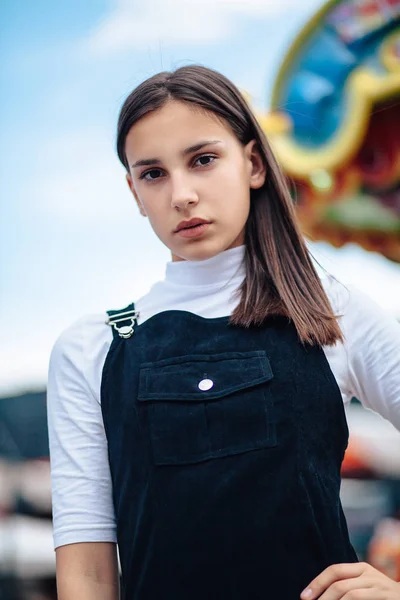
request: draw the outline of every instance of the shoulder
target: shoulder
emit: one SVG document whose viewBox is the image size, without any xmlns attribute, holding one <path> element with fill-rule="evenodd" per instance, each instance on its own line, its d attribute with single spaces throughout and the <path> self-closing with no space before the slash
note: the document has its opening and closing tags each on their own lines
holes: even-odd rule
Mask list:
<svg viewBox="0 0 400 600">
<path fill-rule="evenodd" d="M 95 357 L 105 347 L 109 347 L 112 340 L 112 334 L 110 326 L 106 324 L 107 318 L 107 313 L 92 314 L 84 316 L 75 321 L 61 332 L 54 344 L 52 351 L 52 357 L 59 357 L 68 356 L 72 359 L 75 355 L 77 359 L 82 360 L 90 356 Z"/>
<path fill-rule="evenodd" d="M 321 278 L 321 282 L 331 304 L 333 311 L 336 315 L 347 315 L 351 314 L 355 304 L 360 303 L 364 295 L 352 286 L 343 283 L 332 276 L 328 276 Z"/>
<path fill-rule="evenodd" d="M 327 277 L 321 280 L 332 306 L 334 312 L 339 318 L 339 322 L 342 328 L 345 338 L 346 344 L 353 344 L 356 340 L 360 350 L 369 341 L 363 338 L 379 335 L 381 340 L 388 338 L 399 341 L 400 329 L 400 325 L 396 320 L 392 314 L 385 310 L 369 296 L 352 285 L 343 283 L 332 277 Z"/>
<path fill-rule="evenodd" d="M 51 353 L 49 367 L 49 383 L 56 377 L 59 381 L 68 379 L 78 382 L 88 387 L 94 397 L 99 401 L 99 387 L 103 365 L 112 341 L 112 332 L 110 326 L 106 324 L 107 312 L 83 316 L 64 329 L 55 342 Z"/>
</svg>

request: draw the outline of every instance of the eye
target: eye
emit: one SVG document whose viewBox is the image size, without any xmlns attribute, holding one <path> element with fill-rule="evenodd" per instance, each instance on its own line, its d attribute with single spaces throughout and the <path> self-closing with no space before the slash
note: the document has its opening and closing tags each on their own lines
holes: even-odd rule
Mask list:
<svg viewBox="0 0 400 600">
<path fill-rule="evenodd" d="M 151 169 L 149 170 L 144 172 L 140 175 L 139 179 L 149 181 L 154 181 L 160 178 L 163 172 L 159 169 Z"/>
<path fill-rule="evenodd" d="M 201 166 L 204 167 L 209 165 L 213 163 L 217 158 L 216 156 L 207 154 L 199 157 L 194 161 L 194 165 L 196 165 L 196 163 L 201 163 L 197 166 Z"/>
</svg>

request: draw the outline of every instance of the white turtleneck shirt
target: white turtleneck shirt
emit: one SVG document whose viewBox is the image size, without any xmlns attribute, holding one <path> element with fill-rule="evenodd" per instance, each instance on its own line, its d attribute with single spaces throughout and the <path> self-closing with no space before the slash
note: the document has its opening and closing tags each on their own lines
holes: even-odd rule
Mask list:
<svg viewBox="0 0 400 600">
<path fill-rule="evenodd" d="M 100 387 L 103 367 L 112 339 L 112 329 L 106 322 L 107 314 L 103 313 L 82 318 L 63 332 L 54 345 L 50 359 L 47 400 L 52 482 L 54 541 L 55 547 L 78 542 L 116 542 L 116 526 L 112 498 L 112 488 L 105 435 L 101 411 Z M 346 405 L 354 395 L 367 407 L 377 412 L 390 421 L 400 430 L 400 325 L 364 294 L 327 276 L 322 282 L 335 313 L 341 315 L 339 322 L 346 341 L 323 349 L 341 392 L 343 401 Z M 138 322 L 142 323 L 157 313 L 169 310 L 186 310 L 208 319 L 230 315 L 240 299 L 235 293 L 245 277 L 243 260 L 245 247 L 241 246 L 221 253 L 207 260 L 196 262 L 189 261 L 167 262 L 164 280 L 157 282 L 146 295 L 134 302 L 139 314 Z"/>
</svg>

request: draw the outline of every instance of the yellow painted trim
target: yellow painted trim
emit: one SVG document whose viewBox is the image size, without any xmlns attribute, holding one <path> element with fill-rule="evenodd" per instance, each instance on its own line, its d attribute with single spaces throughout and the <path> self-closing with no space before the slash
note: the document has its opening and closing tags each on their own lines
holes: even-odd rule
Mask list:
<svg viewBox="0 0 400 600">
<path fill-rule="evenodd" d="M 285 170 L 292 176 L 307 177 L 312 171 L 320 169 L 333 171 L 345 164 L 358 150 L 364 138 L 374 104 L 378 102 L 400 94 L 400 74 L 398 64 L 390 54 L 389 41 L 397 35 L 398 29 L 383 41 L 381 54 L 383 62 L 390 72 L 380 76 L 366 69 L 356 69 L 348 78 L 344 92 L 349 106 L 342 124 L 332 139 L 326 144 L 316 150 L 306 150 L 292 139 L 290 134 L 291 126 L 281 120 L 281 128 L 278 132 L 273 126 L 273 120 L 268 120 L 266 115 L 260 117 L 260 122 Z M 278 100 L 283 81 L 292 63 L 296 58 L 304 43 L 323 19 L 341 0 L 329 0 L 318 10 L 300 31 L 290 46 L 281 65 L 275 80 L 271 100 L 272 110 L 278 112 L 285 109 L 279 105 Z"/>
<path fill-rule="evenodd" d="M 342 124 L 332 140 L 327 144 L 312 151 L 307 151 L 293 140 L 289 134 L 281 135 L 268 135 L 279 160 L 286 171 L 292 176 L 307 177 L 310 172 L 319 169 L 333 171 L 349 161 L 359 148 L 364 138 L 373 106 L 378 102 L 400 94 L 400 73 L 393 72 L 380 76 L 366 69 L 358 69 L 348 78 L 346 95 L 349 106 Z"/>
<path fill-rule="evenodd" d="M 273 110 L 280 110 L 281 108 L 278 103 L 278 97 L 282 82 L 285 78 L 290 65 L 296 58 L 303 44 L 312 33 L 316 26 L 319 25 L 324 16 L 337 4 L 343 0 L 329 0 L 316 12 L 299 32 L 290 46 L 287 51 L 284 59 L 278 71 L 273 88 L 271 98 L 271 105 Z"/>
<path fill-rule="evenodd" d="M 400 42 L 400 27 L 390 34 L 384 41 L 380 49 L 380 57 L 383 64 L 387 69 L 389 71 L 400 71 L 400 58 L 394 56 L 391 51 L 396 40 L 396 38 L 399 38 L 399 44 Z"/>
</svg>

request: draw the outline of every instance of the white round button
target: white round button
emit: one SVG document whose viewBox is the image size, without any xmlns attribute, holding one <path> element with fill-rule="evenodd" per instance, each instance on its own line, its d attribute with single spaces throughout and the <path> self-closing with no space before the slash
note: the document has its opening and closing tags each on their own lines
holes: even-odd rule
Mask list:
<svg viewBox="0 0 400 600">
<path fill-rule="evenodd" d="M 212 380 L 208 379 L 204 379 L 199 382 L 198 387 L 201 391 L 207 391 L 213 387 L 214 383 Z"/>
</svg>

